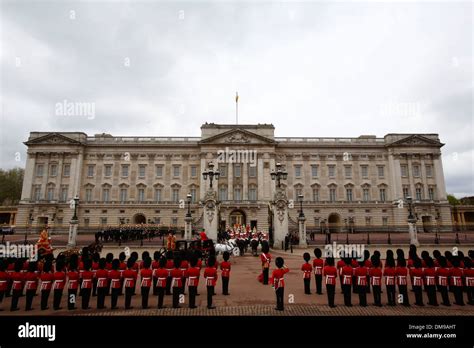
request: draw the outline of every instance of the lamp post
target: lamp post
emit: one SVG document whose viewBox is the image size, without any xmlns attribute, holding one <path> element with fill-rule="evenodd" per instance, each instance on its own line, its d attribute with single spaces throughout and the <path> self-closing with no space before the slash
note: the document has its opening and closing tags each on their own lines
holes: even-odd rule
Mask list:
<svg viewBox="0 0 474 348">
<path fill-rule="evenodd" d="M 413 213 L 413 200 L 411 196 L 406 196 L 406 201 L 408 205 L 408 213 L 409 211 L 408 220 L 409 228 L 410 240 L 410 244 L 412 244 L 418 246 L 419 244 L 417 237 L 417 233 L 416 226 L 417 219 Z"/>
<path fill-rule="evenodd" d="M 213 187 L 213 179 L 218 180 L 220 174 L 218 170 L 214 170 L 214 164 L 211 162 L 209 162 L 208 165 L 208 169 L 206 170 L 202 173 L 204 181 L 205 180 L 207 180 L 209 176 L 210 188 L 211 190 Z"/>
<path fill-rule="evenodd" d="M 77 209 L 79 202 L 79 197 L 76 195 L 73 200 L 74 201 L 73 205 L 74 203 L 74 212 L 72 220 L 76 220 L 76 221 L 78 220 L 77 215 Z"/>
<path fill-rule="evenodd" d="M 434 243 L 437 244 L 439 244 L 439 225 L 441 216 L 440 215 L 439 210 L 435 218 L 436 222 L 436 230 Z"/>
<path fill-rule="evenodd" d="M 191 223 L 192 221 L 192 217 L 190 207 L 192 200 L 192 196 L 189 192 L 186 197 L 187 198 L 186 203 L 187 201 L 187 212 L 185 218 L 185 239 L 188 240 L 192 238 L 192 227 Z"/>
<path fill-rule="evenodd" d="M 302 207 L 304 197 L 303 194 L 299 194 L 298 196 L 298 200 L 300 204 L 300 208 L 299 215 L 300 218 L 305 218 L 305 216 L 303 210 L 303 205 Z"/>
<path fill-rule="evenodd" d="M 305 216 L 303 210 L 303 205 L 304 195 L 300 193 L 298 196 L 298 200 L 300 204 L 300 210 L 298 219 L 299 225 L 299 246 L 302 247 L 307 247 L 306 236 Z"/>
<path fill-rule="evenodd" d="M 276 170 L 272 170 L 271 174 L 270 172 L 271 178 L 272 180 L 276 180 L 277 187 L 280 188 L 281 188 L 281 180 L 286 180 L 288 175 L 288 172 L 285 171 L 282 166 L 280 162 L 276 163 Z"/>
<path fill-rule="evenodd" d="M 76 195 L 71 202 L 71 206 L 74 210 L 73 216 L 70 222 L 68 244 L 67 243 L 68 248 L 74 248 L 76 245 L 76 241 L 78 226 L 77 208 L 79 204 L 79 199 L 78 195 Z"/>
</svg>

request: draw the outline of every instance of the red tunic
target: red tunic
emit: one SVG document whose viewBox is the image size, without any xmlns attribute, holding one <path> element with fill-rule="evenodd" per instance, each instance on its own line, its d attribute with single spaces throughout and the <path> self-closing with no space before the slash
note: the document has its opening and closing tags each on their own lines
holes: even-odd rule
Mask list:
<svg viewBox="0 0 474 348">
<path fill-rule="evenodd" d="M 207 267 L 204 272 L 204 277 L 206 280 L 206 286 L 216 286 L 216 281 L 217 283 L 218 276 L 216 268 L 212 267 Z"/>
<path fill-rule="evenodd" d="M 313 260 L 313 264 L 314 274 L 317 275 L 322 275 L 323 273 L 324 261 L 321 259 L 316 258 L 316 259 Z"/>
<path fill-rule="evenodd" d="M 108 287 L 108 283 L 109 271 L 108 271 L 105 269 L 100 269 L 96 271 L 95 276 L 97 280 L 97 287 L 100 288 L 104 288 Z"/>
<path fill-rule="evenodd" d="M 262 268 L 267 269 L 271 266 L 270 265 L 272 257 L 270 253 L 261 253 L 260 257 L 262 265 Z"/>
<path fill-rule="evenodd" d="M 450 285 L 453 286 L 462 286 L 462 279 L 463 273 L 462 269 L 458 267 L 455 267 L 451 269 L 450 274 L 451 278 L 450 279 Z"/>
<path fill-rule="evenodd" d="M 407 285 L 408 271 L 407 267 L 396 267 L 396 271 L 395 271 L 397 283 L 399 285 Z"/>
<path fill-rule="evenodd" d="M 65 286 L 66 278 L 66 273 L 63 271 L 55 271 L 53 275 L 54 280 L 54 284 L 53 288 L 56 290 L 63 290 Z"/>
<path fill-rule="evenodd" d="M 195 286 L 197 287 L 199 283 L 200 271 L 201 270 L 197 267 L 192 267 L 188 269 L 188 286 Z"/>
<path fill-rule="evenodd" d="M 0 271 L 0 291 L 6 291 L 9 279 L 9 275 L 8 273 L 4 271 Z"/>
<path fill-rule="evenodd" d="M 311 278 L 312 270 L 313 269 L 310 263 L 304 263 L 301 268 L 301 269 L 303 272 L 303 278 L 305 279 L 309 279 Z"/>
<path fill-rule="evenodd" d="M 174 268 L 174 264 L 173 260 L 169 259 L 171 260 L 167 260 L 166 265 L 165 267 L 168 272 L 168 277 L 171 277 L 171 272 Z"/>
<path fill-rule="evenodd" d="M 325 277 L 325 283 L 328 285 L 336 285 L 337 270 L 336 267 L 327 265 L 323 269 L 323 273 Z"/>
<path fill-rule="evenodd" d="M 67 271 L 68 283 L 68 289 L 74 290 L 78 289 L 78 287 L 79 273 L 76 271 L 69 271 L 68 273 Z"/>
<path fill-rule="evenodd" d="M 182 282 L 182 273 L 181 269 L 177 268 L 175 268 L 171 271 L 171 275 L 172 279 L 171 287 L 182 287 L 183 283 Z"/>
<path fill-rule="evenodd" d="M 347 285 L 351 285 L 352 283 L 353 268 L 351 266 L 347 265 L 345 265 L 340 271 L 340 273 L 342 277 L 342 284 Z"/>
<path fill-rule="evenodd" d="M 168 273 L 167 269 L 163 268 L 159 268 L 155 271 L 155 275 L 157 279 L 157 287 L 165 288 L 166 286 L 167 281 Z"/>
<path fill-rule="evenodd" d="M 345 265 L 345 264 L 344 260 L 339 260 L 336 265 L 339 275 L 341 275 L 341 271 L 342 269 Z"/>
<path fill-rule="evenodd" d="M 108 273 L 108 279 L 110 280 L 112 289 L 120 289 L 122 284 L 121 283 L 121 274 L 120 270 L 110 270 Z"/>
<path fill-rule="evenodd" d="M 272 271 L 272 283 L 276 291 L 279 287 L 283 288 L 285 287 L 284 278 L 285 273 L 289 272 L 289 269 L 287 268 L 279 268 Z"/>
<path fill-rule="evenodd" d="M 231 263 L 227 261 L 223 261 L 222 263 L 221 261 L 220 267 L 222 272 L 221 275 L 224 278 L 228 278 L 230 277 Z"/>
<path fill-rule="evenodd" d="M 468 268 L 464 269 L 465 282 L 467 287 L 474 287 L 474 268 Z"/>
<path fill-rule="evenodd" d="M 420 268 L 414 268 L 411 273 L 411 274 L 413 277 L 413 286 L 423 286 L 424 280 L 423 282 L 424 277 L 424 273 L 422 269 Z"/>
<path fill-rule="evenodd" d="M 367 277 L 368 271 L 367 267 L 363 266 L 355 269 L 354 274 L 356 277 L 356 281 L 358 286 L 367 286 Z"/>
<path fill-rule="evenodd" d="M 25 286 L 26 290 L 35 290 L 37 289 L 38 281 L 38 274 L 37 276 L 36 272 L 27 272 L 25 275 L 25 282 L 26 280 Z"/>
<path fill-rule="evenodd" d="M 123 272 L 124 284 L 126 288 L 134 288 L 137 277 L 137 272 L 133 269 L 128 269 Z"/>
<path fill-rule="evenodd" d="M 144 268 L 140 270 L 141 283 L 141 287 L 145 287 L 150 288 L 152 284 L 152 276 L 153 270 L 149 268 Z"/>
<path fill-rule="evenodd" d="M 445 268 L 439 267 L 436 273 L 437 277 L 437 281 L 440 286 L 448 286 L 448 281 L 450 274 L 450 270 L 449 268 Z"/>
<path fill-rule="evenodd" d="M 45 291 L 53 289 L 52 288 L 52 284 L 54 280 L 54 276 L 53 273 L 47 272 L 49 273 L 42 273 L 40 277 L 41 281 L 41 290 L 45 290 Z"/>
<path fill-rule="evenodd" d="M 13 282 L 12 285 L 12 289 L 15 290 L 22 290 L 23 288 L 25 277 L 25 273 L 21 272 L 12 272 L 10 276 Z"/>
<path fill-rule="evenodd" d="M 84 270 L 81 275 L 82 281 L 81 288 L 85 289 L 89 289 L 92 288 L 92 280 L 94 275 L 92 271 L 88 271 Z"/>
<path fill-rule="evenodd" d="M 424 272 L 425 280 L 425 285 L 430 286 L 435 286 L 436 284 L 436 272 L 434 267 L 430 267 L 432 268 L 426 268 Z"/>
<path fill-rule="evenodd" d="M 373 267 L 369 269 L 370 282 L 372 286 L 381 286 L 382 282 L 382 270 L 378 267 Z"/>
<path fill-rule="evenodd" d="M 396 275 L 396 269 L 393 267 L 386 267 L 384 270 L 383 274 L 385 277 L 385 285 L 389 286 L 397 284 L 396 283 L 395 277 Z"/>
</svg>

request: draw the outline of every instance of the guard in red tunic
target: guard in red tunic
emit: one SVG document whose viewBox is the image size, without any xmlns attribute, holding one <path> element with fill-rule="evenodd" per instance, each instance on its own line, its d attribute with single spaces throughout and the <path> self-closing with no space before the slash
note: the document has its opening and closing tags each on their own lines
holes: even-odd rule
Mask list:
<svg viewBox="0 0 474 348">
<path fill-rule="evenodd" d="M 302 266 L 301 269 L 303 272 L 304 288 L 305 294 L 311 294 L 310 287 L 310 282 L 313 268 L 309 262 L 311 258 L 309 253 L 305 252 L 303 255 L 305 262 Z"/>
<path fill-rule="evenodd" d="M 54 282 L 53 283 L 53 309 L 58 310 L 62 309 L 60 305 L 61 305 L 61 301 L 66 282 L 65 263 L 65 258 L 62 256 L 58 256 L 56 263 L 56 269 L 53 275 Z"/>
<path fill-rule="evenodd" d="M 158 296 L 158 309 L 165 308 L 163 305 L 164 296 L 167 286 L 168 271 L 166 268 L 167 260 L 164 256 L 159 259 L 159 268 L 155 270 L 155 276 L 157 279 L 157 283 L 156 288 Z"/>
<path fill-rule="evenodd" d="M 464 306 L 465 304 L 463 298 L 463 282 L 462 284 L 463 271 L 460 265 L 460 261 L 458 256 L 454 256 L 451 261 L 453 268 L 451 269 L 450 276 L 451 283 L 450 284 L 453 290 L 455 301 L 454 303 L 457 305 Z"/>
<path fill-rule="evenodd" d="M 395 300 L 396 282 L 396 272 L 395 261 L 393 257 L 390 257 L 386 259 L 383 274 L 385 278 L 385 282 L 387 294 L 388 305 L 391 306 L 395 306 L 396 304 Z"/>
<path fill-rule="evenodd" d="M 12 281 L 12 295 L 11 306 L 10 311 L 15 311 L 19 310 L 18 306 L 18 302 L 19 298 L 22 294 L 25 278 L 25 274 L 26 273 L 22 272 L 23 264 L 22 260 L 17 259 L 14 264 L 14 270 L 11 274 L 10 277 Z"/>
<path fill-rule="evenodd" d="M 52 287 L 52 284 L 54 280 L 54 276 L 52 272 L 51 273 L 52 265 L 51 261 L 48 261 L 44 263 L 43 268 L 43 272 L 42 272 L 40 277 L 41 281 L 41 310 L 45 310 L 49 309 L 48 304 L 49 295 L 50 295 Z"/>
<path fill-rule="evenodd" d="M 359 261 L 359 267 L 358 267 L 354 270 L 355 278 L 356 276 L 357 291 L 359 295 L 359 305 L 366 308 L 367 304 L 366 292 L 367 288 L 367 280 L 368 270 L 366 266 L 365 265 L 365 260 L 361 260 L 363 261 Z"/>
<path fill-rule="evenodd" d="M 188 262 L 186 253 L 183 251 L 181 254 L 181 261 L 180 268 L 182 275 L 182 280 L 181 284 L 182 284 L 181 290 L 181 294 L 185 294 L 185 289 L 187 276 L 187 272 L 189 267 L 189 262 Z"/>
<path fill-rule="evenodd" d="M 340 273 L 342 277 L 342 281 L 341 285 L 344 296 L 344 303 L 345 305 L 350 307 L 352 306 L 351 299 L 351 291 L 353 272 L 353 268 L 351 264 L 351 259 L 349 258 L 344 258 L 344 262 L 345 264 L 341 269 Z"/>
<path fill-rule="evenodd" d="M 289 272 L 289 269 L 285 266 L 283 258 L 277 257 L 275 261 L 275 266 L 276 264 L 277 269 L 273 270 L 272 274 L 271 281 L 275 290 L 277 303 L 275 310 L 284 311 L 284 290 L 285 284 L 284 279 L 284 275 Z"/>
<path fill-rule="evenodd" d="M 464 271 L 465 281 L 467 296 L 467 301 L 469 305 L 474 305 L 474 270 L 472 261 L 469 257 L 465 257 L 464 260 Z"/>
<path fill-rule="evenodd" d="M 422 269 L 422 263 L 420 258 L 415 258 L 413 261 L 414 268 L 413 268 L 411 273 L 413 278 L 413 289 L 415 293 L 415 304 L 419 306 L 424 306 L 423 302 L 422 289 L 424 282 L 424 273 Z"/>
<path fill-rule="evenodd" d="M 198 308 L 195 304 L 195 300 L 197 292 L 197 288 L 199 283 L 200 273 L 200 269 L 197 265 L 197 258 L 194 254 L 190 260 L 190 267 L 188 270 L 188 276 L 189 298 L 189 308 Z"/>
<path fill-rule="evenodd" d="M 84 269 L 81 275 L 82 282 L 81 283 L 82 310 L 90 309 L 89 304 L 90 299 L 92 291 L 92 283 L 94 274 L 91 270 L 92 262 L 90 259 L 85 259 L 83 265 L 84 263 Z"/>
<path fill-rule="evenodd" d="M 313 266 L 315 277 L 316 289 L 316 293 L 320 295 L 321 293 L 322 295 L 322 282 L 323 272 L 324 262 L 322 258 L 321 260 L 322 253 L 321 249 L 317 248 L 314 249 L 314 254 L 316 258 L 313 261 Z"/>
<path fill-rule="evenodd" d="M 434 262 L 432 258 L 428 256 L 425 260 L 426 265 L 426 269 L 424 271 L 425 282 L 425 286 L 428 298 L 428 304 L 434 306 L 438 306 L 437 296 L 436 291 L 436 271 L 434 266 Z"/>
<path fill-rule="evenodd" d="M 399 293 L 402 297 L 404 307 L 405 306 L 410 306 L 407 286 L 408 284 L 408 269 L 406 266 L 406 260 L 401 257 L 397 259 L 398 266 L 396 268 L 396 282 L 398 286 L 399 292 Z"/>
<path fill-rule="evenodd" d="M 160 254 L 158 251 L 155 251 L 153 255 L 153 260 L 151 266 L 153 273 L 153 295 L 156 296 L 158 295 L 156 286 L 157 280 L 156 271 L 159 267 L 159 264 Z"/>
<path fill-rule="evenodd" d="M 269 245 L 265 242 L 262 246 L 262 252 L 260 256 L 262 266 L 263 282 L 264 285 L 268 285 L 269 273 L 269 269 L 272 257 L 270 253 L 269 252 Z"/>
<path fill-rule="evenodd" d="M 439 266 L 436 273 L 437 277 L 437 281 L 439 292 L 441 293 L 442 301 L 442 305 L 447 306 L 451 306 L 448 291 L 449 278 L 450 274 L 450 270 L 447 265 L 447 259 L 443 256 L 439 256 L 437 260 L 438 260 Z"/>
<path fill-rule="evenodd" d="M 166 295 L 171 295 L 171 286 L 172 280 L 171 271 L 174 269 L 173 253 L 169 251 L 166 254 L 167 263 L 166 264 L 166 269 L 168 272 L 167 280 L 166 285 Z"/>
<path fill-rule="evenodd" d="M 374 301 L 374 305 L 380 307 L 382 306 L 381 299 L 382 277 L 382 273 L 380 260 L 377 256 L 373 255 L 371 259 L 371 267 L 369 270 L 370 282 L 372 286 L 373 295 Z"/>
<path fill-rule="evenodd" d="M 121 291 L 122 282 L 121 277 L 122 274 L 120 270 L 120 260 L 118 259 L 114 259 L 111 263 L 111 269 L 108 273 L 108 279 L 110 284 L 111 292 L 111 309 L 117 309 L 117 305 L 118 297 Z"/>
<path fill-rule="evenodd" d="M 180 308 L 179 303 L 179 297 L 182 291 L 182 272 L 180 268 L 181 263 L 181 259 L 177 256 L 174 260 L 174 267 L 171 272 L 171 285 L 173 296 L 173 308 Z"/>
<path fill-rule="evenodd" d="M 35 262 L 29 262 L 28 267 L 28 271 L 25 275 L 26 302 L 25 310 L 28 311 L 32 310 L 32 302 L 37 290 L 38 284 L 37 263 Z"/>
<path fill-rule="evenodd" d="M 142 268 L 140 271 L 141 285 L 142 307 L 144 309 L 148 308 L 148 301 L 150 290 L 152 283 L 152 274 L 153 272 L 151 268 L 150 269 L 151 263 L 151 259 L 152 258 L 148 257 L 144 260 L 143 259 Z"/>
<path fill-rule="evenodd" d="M 77 253 L 70 256 L 67 274 L 68 282 L 68 310 L 72 310 L 76 308 L 75 306 L 76 302 L 79 282 L 78 261 Z"/>
<path fill-rule="evenodd" d="M 343 283 L 342 269 L 345 265 L 344 259 L 341 258 L 337 263 L 336 266 L 338 273 L 341 286 Z M 341 287 L 341 293 L 343 293 L 342 286 Z"/>
<path fill-rule="evenodd" d="M 230 295 L 228 290 L 229 288 L 229 284 L 231 267 L 231 263 L 229 262 L 230 254 L 227 250 L 223 254 L 223 259 L 224 261 L 220 263 L 222 282 L 222 287 L 223 295 Z"/>
<path fill-rule="evenodd" d="M 109 285 L 109 271 L 106 269 L 107 263 L 105 258 L 100 258 L 98 262 L 98 268 L 95 273 L 96 282 L 97 290 L 97 309 L 105 309 L 105 298 L 107 294 Z"/>
<path fill-rule="evenodd" d="M 0 259 L 0 304 L 2 303 L 8 286 L 9 276 L 7 272 L 6 271 L 7 264 L 6 263 L 3 259 Z"/>
<path fill-rule="evenodd" d="M 212 298 L 214 294 L 215 294 L 214 289 L 216 285 L 218 276 L 217 271 L 216 267 L 215 269 L 216 260 L 214 256 L 210 256 L 208 259 L 208 268 L 207 266 L 204 272 L 204 277 L 206 282 L 207 292 L 207 308 L 210 309 L 214 309 L 215 307 L 212 303 Z"/>
<path fill-rule="evenodd" d="M 123 273 L 125 292 L 125 309 L 129 309 L 133 308 L 131 305 L 131 300 L 135 290 L 135 286 L 137 277 L 137 273 L 135 269 L 134 270 L 135 263 L 136 263 L 134 258 L 130 257 L 127 262 L 127 269 Z"/>
<path fill-rule="evenodd" d="M 326 289 L 327 291 L 328 303 L 331 308 L 333 308 L 337 306 L 334 304 L 335 290 L 337 274 L 337 270 L 334 266 L 334 258 L 330 257 L 329 256 L 326 260 L 326 265 L 323 269 L 323 274 L 325 277 Z"/>
<path fill-rule="evenodd" d="M 98 278 L 96 277 L 96 273 L 99 268 L 99 263 L 100 257 L 99 253 L 95 252 L 92 256 L 92 261 L 91 270 L 93 273 L 93 284 L 92 297 L 97 296 L 97 286 Z"/>
</svg>

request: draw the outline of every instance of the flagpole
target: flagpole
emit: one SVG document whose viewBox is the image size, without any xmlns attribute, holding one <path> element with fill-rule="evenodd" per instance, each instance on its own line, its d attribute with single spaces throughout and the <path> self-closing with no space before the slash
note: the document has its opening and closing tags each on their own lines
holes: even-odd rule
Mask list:
<svg viewBox="0 0 474 348">
<path fill-rule="evenodd" d="M 238 98 L 238 94 L 236 91 L 236 124 L 238 124 L 238 102 L 239 96 Z"/>
</svg>

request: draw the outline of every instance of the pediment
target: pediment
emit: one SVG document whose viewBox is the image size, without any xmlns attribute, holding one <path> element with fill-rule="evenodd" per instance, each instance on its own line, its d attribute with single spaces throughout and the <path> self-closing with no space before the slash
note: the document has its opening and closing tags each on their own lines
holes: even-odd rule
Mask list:
<svg viewBox="0 0 474 348">
<path fill-rule="evenodd" d="M 405 146 L 409 147 L 430 146 L 442 147 L 444 144 L 440 142 L 426 137 L 421 135 L 411 135 L 404 138 L 396 141 L 392 143 L 387 145 L 388 146 L 390 147 L 395 146 Z"/>
<path fill-rule="evenodd" d="M 229 145 L 233 144 L 246 145 L 253 144 L 251 145 L 260 144 L 275 144 L 275 140 L 248 131 L 243 129 L 233 129 L 228 131 L 215 135 L 200 141 L 201 144 L 225 144 Z"/>
<path fill-rule="evenodd" d="M 30 145 L 83 145 L 82 143 L 78 141 L 59 133 L 49 133 L 49 134 L 30 140 L 24 143 L 24 144 L 29 146 Z"/>
</svg>

